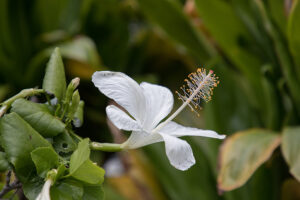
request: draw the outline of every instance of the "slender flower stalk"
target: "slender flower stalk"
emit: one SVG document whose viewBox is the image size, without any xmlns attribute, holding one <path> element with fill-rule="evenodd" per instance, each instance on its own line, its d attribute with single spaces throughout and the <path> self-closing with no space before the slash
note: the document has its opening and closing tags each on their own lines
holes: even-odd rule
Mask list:
<svg viewBox="0 0 300 200">
<path fill-rule="evenodd" d="M 118 146 L 114 146 L 110 144 L 100 144 L 92 143 L 91 147 L 95 149 L 106 150 L 132 149 L 142 147 L 154 143 L 164 141 L 166 152 L 171 164 L 176 168 L 180 170 L 186 170 L 195 163 L 195 159 L 191 147 L 186 141 L 179 139 L 179 137 L 186 136 L 202 136 L 220 139 L 224 139 L 226 135 L 220 135 L 213 131 L 209 130 L 205 130 L 189 127 L 185 127 L 172 121 L 187 105 L 194 111 L 193 106 L 196 108 L 200 107 L 200 100 L 209 101 L 213 92 L 213 88 L 217 86 L 218 82 L 217 78 L 211 70 L 207 75 L 204 69 L 198 69 L 197 71 L 189 75 L 189 79 L 185 79 L 187 85 L 182 87 L 183 94 L 177 93 L 184 104 L 178 108 L 167 120 L 161 122 L 172 110 L 174 101 L 173 96 L 168 88 L 157 85 L 144 82 L 139 84 L 125 74 L 118 72 L 105 71 L 95 72 L 92 79 L 95 85 L 103 94 L 112 99 L 127 111 L 128 113 L 113 105 L 107 106 L 106 111 L 108 117 L 116 127 L 123 130 L 132 131 L 130 136 L 127 141 Z"/>
<path fill-rule="evenodd" d="M 93 150 L 97 150 L 109 152 L 117 152 L 122 150 L 123 149 L 120 144 L 106 143 L 91 142 L 90 144 L 90 148 Z"/>
</svg>

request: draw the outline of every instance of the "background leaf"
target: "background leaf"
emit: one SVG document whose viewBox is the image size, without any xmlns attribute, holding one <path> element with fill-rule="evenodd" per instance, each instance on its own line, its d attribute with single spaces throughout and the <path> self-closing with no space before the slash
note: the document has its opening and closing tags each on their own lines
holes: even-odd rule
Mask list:
<svg viewBox="0 0 300 200">
<path fill-rule="evenodd" d="M 288 164 L 290 168 L 290 172 L 299 182 L 300 180 L 300 158 L 299 154 L 300 148 L 300 127 L 288 127 L 283 130 L 282 143 L 282 152 L 286 161 Z"/>
<path fill-rule="evenodd" d="M 209 57 L 213 50 L 210 47 L 202 37 L 201 33 L 197 32 L 196 30 L 187 18 L 183 13 L 177 0 L 138 0 L 139 4 L 149 19 L 160 27 L 171 38 L 176 42 L 182 45 L 196 58 L 202 61 L 206 61 Z"/>
<path fill-rule="evenodd" d="M 300 53 L 299 55 L 300 47 L 300 5 L 299 0 L 294 0 L 293 3 L 291 12 L 289 16 L 287 29 L 287 33 L 288 37 L 289 47 L 293 56 L 298 67 L 300 66 Z"/>
<path fill-rule="evenodd" d="M 218 177 L 218 186 L 220 190 L 226 190 L 224 191 L 232 190 L 241 186 L 248 180 L 258 167 L 268 159 L 280 143 L 280 136 L 274 132 L 266 130 L 258 129 L 249 130 L 237 133 L 232 136 L 228 137 L 220 150 L 220 171 Z"/>
</svg>

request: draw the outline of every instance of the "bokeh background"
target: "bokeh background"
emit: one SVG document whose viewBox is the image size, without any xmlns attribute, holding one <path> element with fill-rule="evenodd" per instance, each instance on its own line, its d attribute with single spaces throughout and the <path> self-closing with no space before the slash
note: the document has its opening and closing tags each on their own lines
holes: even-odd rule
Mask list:
<svg viewBox="0 0 300 200">
<path fill-rule="evenodd" d="M 284 126 L 300 124 L 300 9 L 296 0 L 68 0 L 0 0 L 0 102 L 22 89 L 41 86 L 46 64 L 54 47 L 60 47 L 68 79 L 80 76 L 81 82 L 79 89 L 81 97 L 85 102 L 84 126 L 75 130 L 83 137 L 88 137 L 97 142 L 123 142 L 127 135 L 114 128 L 106 119 L 105 108 L 111 102 L 94 87 L 91 81 L 91 75 L 98 70 L 107 70 L 124 72 L 139 82 L 145 81 L 162 85 L 170 88 L 176 98 L 175 91 L 179 89 L 187 75 L 199 67 L 213 70 L 220 79 L 220 85 L 214 90 L 213 100 L 203 106 L 199 116 L 187 109 L 175 119 L 183 125 L 215 130 L 219 133 L 230 135 L 234 133 L 256 127 L 280 132 Z M 270 159 L 257 170 L 246 184 L 236 190 L 225 192 L 218 190 L 217 183 L 219 149 L 221 142 L 213 139 L 186 137 L 193 149 L 197 164 L 189 170 L 184 172 L 177 170 L 170 165 L 164 152 L 164 144 L 155 144 L 133 151 L 118 153 L 93 153 L 93 158 L 99 165 L 110 168 L 105 183 L 106 200 L 126 199 L 130 200 L 179 199 L 228 200 L 299 199 L 299 184 L 291 176 L 281 154 L 280 149 L 276 149 Z M 182 102 L 175 100 L 175 109 Z M 244 148 L 252 144 L 245 142 Z"/>
</svg>

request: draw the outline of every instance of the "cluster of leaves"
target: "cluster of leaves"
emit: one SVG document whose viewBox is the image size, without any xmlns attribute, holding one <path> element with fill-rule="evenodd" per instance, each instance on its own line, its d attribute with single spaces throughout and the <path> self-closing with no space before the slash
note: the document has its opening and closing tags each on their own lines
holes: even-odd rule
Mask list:
<svg viewBox="0 0 300 200">
<path fill-rule="evenodd" d="M 44 79 L 42 93 L 49 99 L 44 103 L 36 103 L 23 98 L 12 98 L 14 102 L 6 101 L 1 106 L 11 106 L 9 112 L 2 117 L 0 121 L 0 128 L 1 154 L 0 167 L 1 171 L 11 170 L 15 173 L 16 177 L 22 184 L 22 188 L 27 199 L 35 199 L 40 192 L 46 180 L 51 179 L 53 184 L 51 188 L 51 199 L 83 199 L 90 200 L 103 199 L 102 184 L 104 180 L 104 170 L 93 163 L 90 159 L 90 144 L 89 139 L 82 139 L 73 132 L 71 122 L 78 127 L 82 125 L 83 119 L 83 107 L 84 103 L 80 99 L 79 92 L 75 90 L 79 83 L 79 78 L 74 78 L 66 88 L 66 82 L 63 62 L 58 48 L 56 48 L 52 54 L 46 68 L 46 73 Z M 34 91 L 28 95 L 34 95 L 35 89 L 22 90 L 20 94 L 25 91 Z"/>
<path fill-rule="evenodd" d="M 196 139 L 190 140 L 198 164 L 189 171 L 184 173 L 175 171 L 161 155 L 163 147 L 158 144 L 144 148 L 149 161 L 147 167 L 153 165 L 160 170 L 147 171 L 139 165 L 131 166 L 148 178 L 145 185 L 136 185 L 136 178 L 141 183 L 142 178 L 126 174 L 126 178 L 131 178 L 131 183 L 126 179 L 111 180 L 120 192 L 125 184 L 129 188 L 122 194 L 134 200 L 139 187 L 143 198 L 144 192 L 155 184 L 161 187 L 150 190 L 154 195 L 176 199 L 224 199 L 228 200 L 243 199 L 280 199 L 281 194 L 285 200 L 298 193 L 300 184 L 288 174 L 288 169 L 297 177 L 299 132 L 296 126 L 300 124 L 299 115 L 299 29 L 299 1 L 269 0 L 258 1 L 252 0 L 213 0 L 207 1 L 201 0 L 71 0 L 34 1 L 30 2 L 3 0 L 0 4 L 0 37 L 0 98 L 25 86 L 30 87 L 41 80 L 43 68 L 42 61 L 48 58 L 54 46 L 59 46 L 63 57 L 66 59 L 67 75 L 74 74 L 82 79 L 90 79 L 91 73 L 95 71 L 99 65 L 109 66 L 110 70 L 127 72 L 139 80 L 138 74 L 152 73 L 149 82 L 161 81 L 170 88 L 178 88 L 181 80 L 186 76 L 188 70 L 194 71 L 196 65 L 207 68 L 211 67 L 220 78 L 221 83 L 215 92 L 213 101 L 206 105 L 203 111 L 204 120 L 195 118 L 194 114 L 186 113 L 179 121 L 196 126 L 203 127 L 202 121 L 205 121 L 206 127 L 223 134 L 238 134 L 223 145 L 224 152 L 220 159 L 222 163 L 219 175 L 219 189 L 228 190 L 237 189 L 225 192 L 223 196 L 218 196 L 216 186 L 219 142 L 210 140 Z M 100 137 L 107 139 L 105 132 L 106 122 L 100 107 L 104 108 L 106 101 L 91 94 L 91 87 L 86 87 L 81 93 L 87 103 L 85 120 L 88 125 L 81 130 L 83 134 L 90 134 L 95 126 L 103 131 Z M 280 142 L 283 154 L 276 149 Z M 130 154 L 134 160 L 138 160 L 138 155 Z M 245 130 L 256 126 L 263 129 Z M 145 160 L 143 156 L 141 162 Z"/>
</svg>

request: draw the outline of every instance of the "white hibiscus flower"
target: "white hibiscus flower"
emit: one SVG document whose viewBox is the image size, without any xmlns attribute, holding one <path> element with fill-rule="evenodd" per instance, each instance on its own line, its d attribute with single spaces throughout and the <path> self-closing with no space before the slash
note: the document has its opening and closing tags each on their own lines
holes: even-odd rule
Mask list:
<svg viewBox="0 0 300 200">
<path fill-rule="evenodd" d="M 45 183 L 41 191 L 37 197 L 36 200 L 51 200 L 50 195 L 50 189 L 52 184 L 52 180 L 50 179 L 48 179 Z"/>
<path fill-rule="evenodd" d="M 185 141 L 177 137 L 184 136 L 201 136 L 222 139 L 226 138 L 224 135 L 220 135 L 213 131 L 209 130 L 204 130 L 183 126 L 172 121 L 182 110 L 186 106 L 191 104 L 197 107 L 200 99 L 209 100 L 212 93 L 212 89 L 217 85 L 217 80 L 211 71 L 207 75 L 205 71 L 200 69 L 189 76 L 190 80 L 186 80 L 188 89 L 183 88 L 184 94 L 179 96 L 184 102 L 180 108 L 165 121 L 161 122 L 171 111 L 173 107 L 173 96 L 168 88 L 157 85 L 144 82 L 139 85 L 138 83 L 123 73 L 119 72 L 103 71 L 95 72 L 92 77 L 92 81 L 99 90 L 108 97 L 114 100 L 127 111 L 127 113 L 113 105 L 107 106 L 106 110 L 108 118 L 120 129 L 132 132 L 128 139 L 120 146 L 125 149 L 134 149 L 154 143 L 164 141 L 167 156 L 171 164 L 176 168 L 180 170 L 186 170 L 196 163 L 190 145 Z"/>
</svg>

